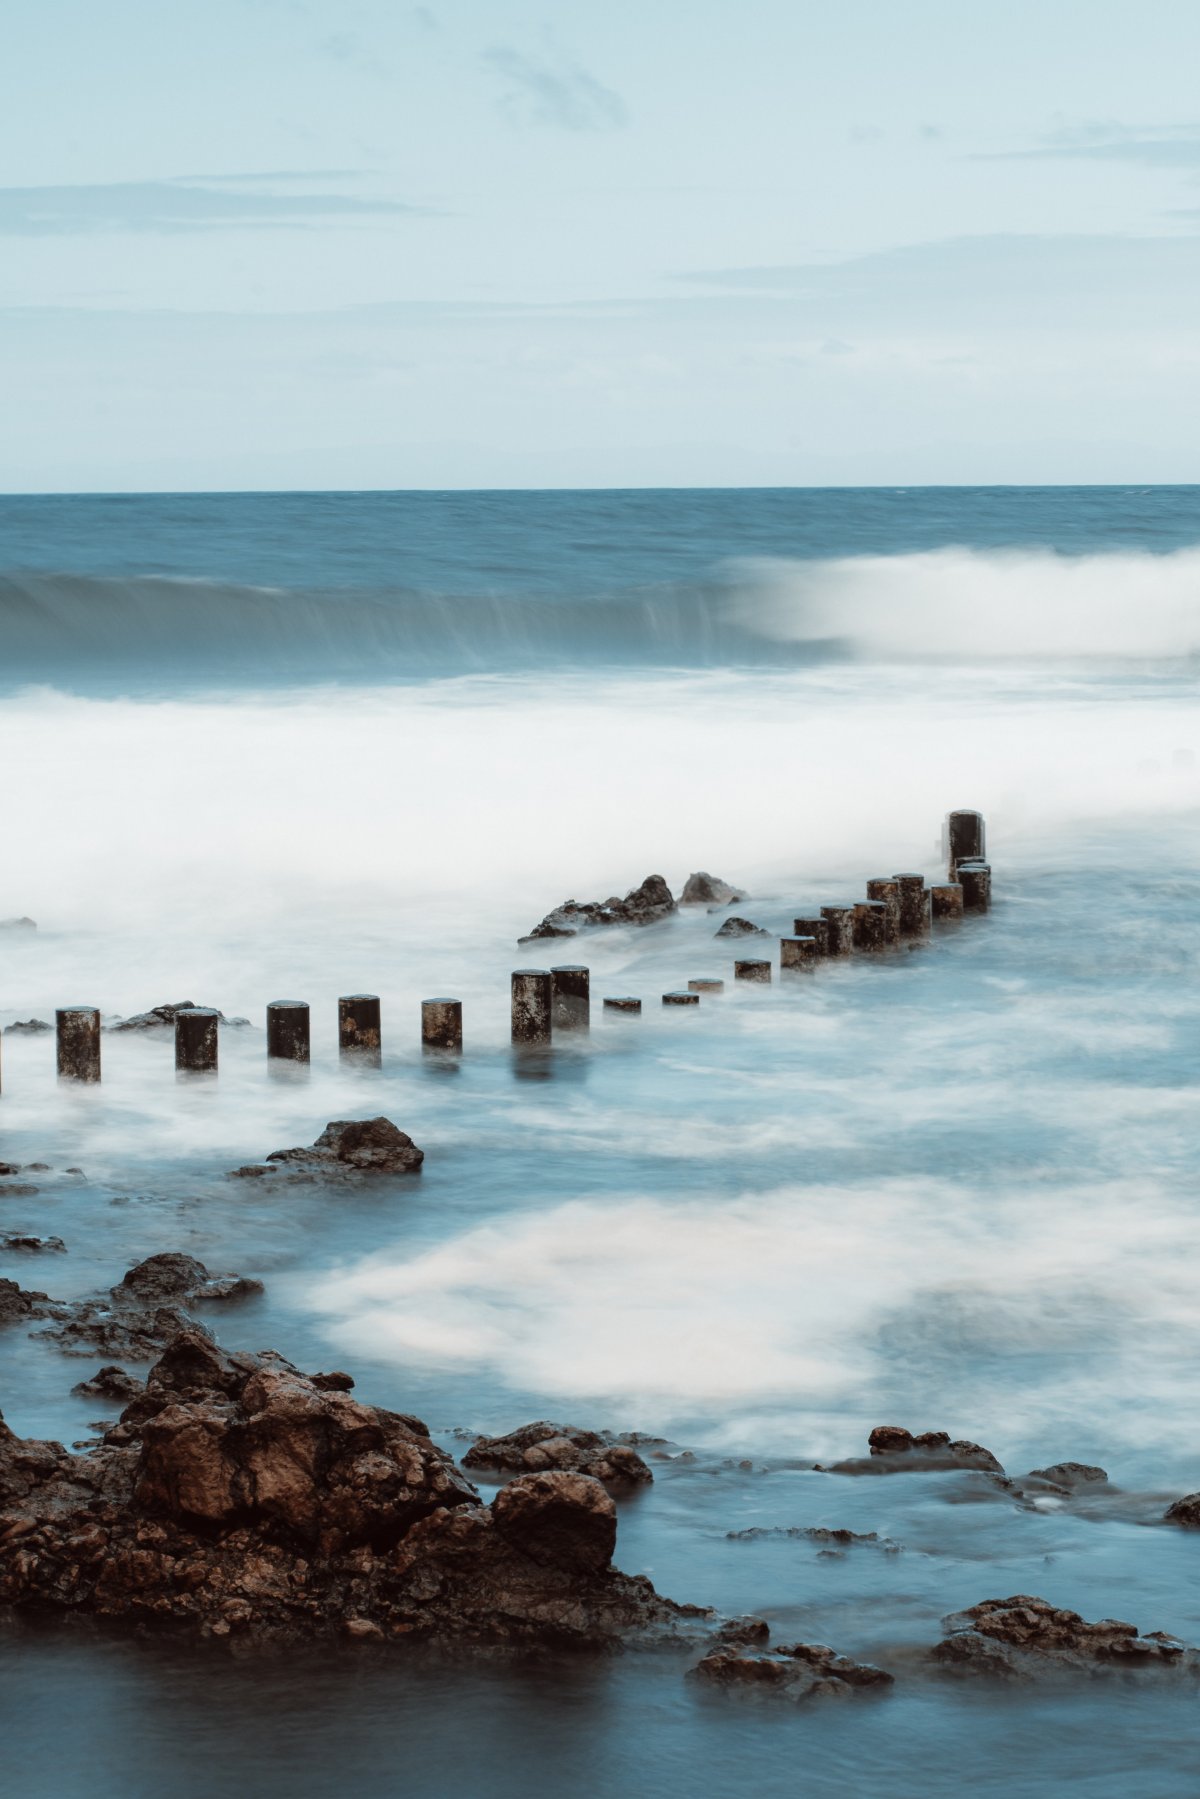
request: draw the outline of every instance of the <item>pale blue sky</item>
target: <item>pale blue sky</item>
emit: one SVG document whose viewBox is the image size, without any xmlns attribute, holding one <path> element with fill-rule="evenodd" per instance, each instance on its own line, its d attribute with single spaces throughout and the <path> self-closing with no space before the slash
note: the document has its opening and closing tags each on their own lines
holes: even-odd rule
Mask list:
<svg viewBox="0 0 1200 1799">
<path fill-rule="evenodd" d="M 363 0 L 9 0 L 0 135 L 0 489 L 1200 480 L 1200 9 L 1181 0 L 843 0 L 837 5 L 800 0 L 573 0 L 572 5 L 442 0 L 423 6 Z"/>
</svg>

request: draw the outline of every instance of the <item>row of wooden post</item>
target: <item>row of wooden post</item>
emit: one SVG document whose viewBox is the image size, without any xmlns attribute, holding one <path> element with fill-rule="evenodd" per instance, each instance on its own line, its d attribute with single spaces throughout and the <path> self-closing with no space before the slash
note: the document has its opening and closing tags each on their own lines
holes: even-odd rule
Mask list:
<svg viewBox="0 0 1200 1799">
<path fill-rule="evenodd" d="M 979 812 L 957 811 L 948 815 L 946 837 L 949 881 L 926 888 L 923 875 L 906 873 L 868 880 L 865 900 L 821 906 L 817 914 L 794 919 L 794 935 L 780 939 L 780 971 L 812 970 L 820 960 L 882 949 L 929 931 L 932 919 L 951 919 L 990 908 L 991 870 L 985 859 L 985 826 Z M 549 1043 L 554 1033 L 587 1030 L 590 1022 L 590 971 L 579 964 L 514 971 L 511 978 L 511 1037 L 518 1047 Z M 97 1007 L 67 1007 L 56 1011 L 57 1065 L 60 1078 L 89 1083 L 101 1080 L 101 1023 Z M 380 1066 L 382 1040 L 379 996 L 358 993 L 338 1000 L 338 1038 L 340 1055 L 366 1066 Z M 209 1074 L 217 1072 L 220 1015 L 212 1008 L 182 1008 L 175 1017 L 175 1063 L 181 1073 Z M 279 999 L 266 1006 L 267 1057 L 274 1062 L 307 1064 L 312 1050 L 309 1003 Z M 443 997 L 422 1001 L 421 1042 L 429 1050 L 454 1053 L 462 1051 L 462 1001 Z M 702 993 L 722 991 L 723 980 L 703 977 L 662 995 L 664 1006 L 696 1006 Z M 770 982 L 772 962 L 749 957 L 734 963 L 735 980 Z M 603 1008 L 614 1013 L 641 1013 L 640 997 L 606 996 Z"/>
</svg>

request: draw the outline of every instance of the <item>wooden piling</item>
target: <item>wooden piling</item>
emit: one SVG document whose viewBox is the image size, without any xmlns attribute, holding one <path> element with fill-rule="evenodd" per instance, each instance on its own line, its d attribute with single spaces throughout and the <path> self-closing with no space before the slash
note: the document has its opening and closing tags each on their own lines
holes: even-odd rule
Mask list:
<svg viewBox="0 0 1200 1799">
<path fill-rule="evenodd" d="M 59 1078 L 86 1083 L 98 1083 L 101 1078 L 100 1012 L 97 1008 L 77 1006 L 57 1009 L 56 1016 L 57 1071 Z"/>
<path fill-rule="evenodd" d="M 175 1065 L 178 1073 L 201 1074 L 216 1074 L 218 1066 L 219 1013 L 211 1008 L 190 1007 L 179 1010 L 175 1018 Z"/>
<path fill-rule="evenodd" d="M 893 945 L 900 941 L 902 926 L 902 893 L 899 878 L 895 877 L 869 879 L 866 885 L 866 893 L 869 900 L 882 902 L 887 910 L 884 937 L 887 945 Z"/>
<path fill-rule="evenodd" d="M 676 990 L 667 992 L 662 995 L 662 1002 L 664 1006 L 690 1006 L 699 1004 L 700 996 L 698 992 L 689 990 Z"/>
<path fill-rule="evenodd" d="M 822 916 L 796 917 L 793 924 L 793 932 L 796 937 L 812 937 L 817 943 L 819 956 L 829 955 L 829 925 Z"/>
<path fill-rule="evenodd" d="M 606 996 L 603 1000 L 603 1009 L 610 1011 L 628 1014 L 640 1013 L 642 1009 L 642 1002 L 640 998 L 629 996 Z"/>
<path fill-rule="evenodd" d="M 463 1042 L 462 1002 L 456 998 L 438 997 L 421 1001 L 421 1035 L 423 1048 L 456 1053 L 461 1051 Z"/>
<path fill-rule="evenodd" d="M 307 1064 L 310 1059 L 310 1008 L 307 1002 L 291 1000 L 269 1002 L 267 1009 L 267 1059 Z"/>
<path fill-rule="evenodd" d="M 986 912 L 990 909 L 991 897 L 991 870 L 989 865 L 982 861 L 963 861 L 958 864 L 957 873 L 962 890 L 964 912 Z"/>
<path fill-rule="evenodd" d="M 587 967 L 579 965 L 566 965 L 552 968 L 552 1031 L 586 1031 L 590 1024 L 590 973 Z"/>
<path fill-rule="evenodd" d="M 553 979 L 550 970 L 523 969 L 512 972 L 511 981 L 511 1035 L 514 1044 L 523 1045 L 547 1044 L 551 1039 Z"/>
<path fill-rule="evenodd" d="M 973 860 L 986 861 L 986 830 L 982 814 L 976 811 L 962 810 L 949 812 L 946 823 L 946 845 L 949 879 L 954 882 L 959 862 Z"/>
<path fill-rule="evenodd" d="M 882 900 L 867 899 L 855 903 L 853 909 L 853 943 L 856 950 L 871 952 L 883 949 L 887 943 L 888 905 Z"/>
<path fill-rule="evenodd" d="M 900 918 L 901 936 L 908 937 L 927 934 L 930 927 L 931 915 L 930 893 L 925 884 L 924 876 L 916 873 L 902 873 L 894 877 L 900 886 Z"/>
<path fill-rule="evenodd" d="M 770 961 L 758 959 L 735 960 L 734 970 L 735 979 L 744 981 L 770 983 L 772 979 L 772 965 Z"/>
<path fill-rule="evenodd" d="M 375 1066 L 381 1065 L 381 1004 L 378 996 L 367 994 L 357 994 L 338 998 L 338 1040 L 340 1057 Z"/>
<path fill-rule="evenodd" d="M 723 979 L 703 977 L 689 980 L 688 985 L 689 990 L 698 994 L 711 993 L 720 993 L 724 991 L 725 983 Z"/>
<path fill-rule="evenodd" d="M 821 959 L 818 941 L 813 936 L 797 935 L 790 937 L 780 937 L 780 972 L 795 970 L 812 971 Z"/>
<path fill-rule="evenodd" d="M 933 920 L 955 919 L 962 917 L 964 908 L 963 889 L 959 882 L 935 885 L 930 889 Z"/>
<path fill-rule="evenodd" d="M 821 917 L 826 924 L 827 936 L 827 955 L 834 957 L 848 956 L 853 951 L 853 905 L 828 905 L 820 908 Z"/>
</svg>

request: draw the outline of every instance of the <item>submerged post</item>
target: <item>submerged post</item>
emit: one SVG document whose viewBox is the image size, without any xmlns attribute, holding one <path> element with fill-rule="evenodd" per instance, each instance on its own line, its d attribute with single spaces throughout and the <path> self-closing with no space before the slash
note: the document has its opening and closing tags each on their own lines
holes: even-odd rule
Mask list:
<svg viewBox="0 0 1200 1799">
<path fill-rule="evenodd" d="M 930 928 L 931 910 L 930 892 L 926 889 L 924 876 L 914 873 L 903 873 L 895 876 L 900 888 L 900 926 L 902 936 L 924 935 Z"/>
<path fill-rule="evenodd" d="M 827 955 L 834 957 L 848 956 L 853 950 L 853 906 L 840 904 L 820 907 L 821 918 L 825 922 L 827 935 Z"/>
<path fill-rule="evenodd" d="M 603 1008 L 607 1011 L 628 1014 L 640 1014 L 642 1007 L 642 1002 L 640 998 L 632 996 L 608 996 L 603 999 Z"/>
<path fill-rule="evenodd" d="M 735 960 L 734 967 L 735 979 L 739 980 L 764 983 L 770 983 L 772 979 L 772 965 L 770 961 L 758 959 Z"/>
<path fill-rule="evenodd" d="M 990 909 L 991 893 L 991 870 L 989 865 L 982 861 L 965 861 L 959 863 L 957 873 L 962 892 L 964 911 L 986 912 Z"/>
<path fill-rule="evenodd" d="M 959 882 L 934 885 L 931 889 L 932 916 L 935 920 L 961 918 L 964 910 L 963 887 Z"/>
<path fill-rule="evenodd" d="M 723 979 L 704 977 L 689 980 L 688 985 L 689 990 L 698 994 L 723 992 L 725 984 Z"/>
<path fill-rule="evenodd" d="M 376 1066 L 381 1064 L 381 1004 L 378 995 L 357 994 L 338 998 L 338 1032 L 339 1052 L 341 1057 Z"/>
<path fill-rule="evenodd" d="M 956 878 L 957 865 L 963 860 L 986 860 L 985 822 L 981 813 L 970 810 L 953 811 L 948 814 L 946 826 L 946 846 L 949 876 L 952 881 Z"/>
<path fill-rule="evenodd" d="M 175 1018 L 175 1064 L 177 1072 L 216 1074 L 218 1067 L 218 1036 L 219 1014 L 215 1009 L 192 1007 L 179 1010 Z"/>
<path fill-rule="evenodd" d="M 873 878 L 867 882 L 866 893 L 869 900 L 882 902 L 886 908 L 886 918 L 884 940 L 890 946 L 900 941 L 902 926 L 902 892 L 899 877 Z"/>
<path fill-rule="evenodd" d="M 579 965 L 567 965 L 552 968 L 552 1029 L 566 1031 L 588 1030 L 590 1023 L 590 973 L 587 967 Z"/>
<path fill-rule="evenodd" d="M 513 1044 L 525 1045 L 550 1043 L 551 1035 L 553 978 L 550 970 L 524 969 L 513 972 L 511 978 L 511 1031 Z"/>
<path fill-rule="evenodd" d="M 856 902 L 853 908 L 853 942 L 855 950 L 874 951 L 885 948 L 888 919 L 888 906 L 881 900 L 868 899 Z"/>
<path fill-rule="evenodd" d="M 829 955 L 829 926 L 825 918 L 817 916 L 794 918 L 793 932 L 796 937 L 810 937 L 817 942 L 819 956 Z"/>
<path fill-rule="evenodd" d="M 682 1006 L 699 1005 L 700 996 L 698 992 L 690 990 L 676 990 L 665 992 L 662 996 L 662 1002 L 664 1006 Z"/>
<path fill-rule="evenodd" d="M 308 1003 L 294 1000 L 283 1000 L 267 1003 L 267 1054 L 269 1059 L 308 1064 L 310 1058 L 310 1009 Z"/>
<path fill-rule="evenodd" d="M 99 1082 L 101 1078 L 100 1010 L 90 1007 L 69 1007 L 56 1010 L 57 1071 L 59 1078 L 89 1083 Z"/>
<path fill-rule="evenodd" d="M 811 936 L 797 935 L 780 939 L 780 966 L 781 972 L 793 970 L 813 970 L 820 959 L 820 951 L 817 939 Z"/>
<path fill-rule="evenodd" d="M 438 997 L 423 1001 L 421 1008 L 421 1031 L 423 1047 L 442 1051 L 460 1052 L 463 1044 L 462 1021 L 462 1001 L 452 998 Z"/>
</svg>

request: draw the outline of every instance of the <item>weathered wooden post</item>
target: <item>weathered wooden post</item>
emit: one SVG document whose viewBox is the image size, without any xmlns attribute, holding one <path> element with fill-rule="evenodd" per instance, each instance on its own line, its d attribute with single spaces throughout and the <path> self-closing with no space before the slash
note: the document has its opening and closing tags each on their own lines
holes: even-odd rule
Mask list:
<svg viewBox="0 0 1200 1799">
<path fill-rule="evenodd" d="M 56 1010 L 57 1071 L 59 1078 L 88 1083 L 100 1082 L 101 1077 L 100 1013 L 96 1007 L 67 1007 Z"/>
<path fill-rule="evenodd" d="M 925 885 L 924 875 L 915 873 L 902 873 L 894 877 L 900 886 L 900 926 L 902 936 L 924 935 L 929 931 L 931 916 L 930 894 Z"/>
<path fill-rule="evenodd" d="M 952 882 L 955 878 L 958 865 L 963 860 L 986 860 L 986 835 L 984 818 L 978 811 L 963 810 L 949 812 L 946 824 L 946 845 L 949 877 Z"/>
<path fill-rule="evenodd" d="M 772 965 L 770 961 L 758 959 L 735 960 L 734 967 L 735 979 L 744 981 L 770 983 L 772 979 Z"/>
<path fill-rule="evenodd" d="M 357 994 L 338 998 L 338 1039 L 340 1057 L 368 1065 L 381 1066 L 381 1007 L 378 995 Z"/>
<path fill-rule="evenodd" d="M 881 900 L 869 899 L 855 902 L 853 909 L 853 944 L 855 949 L 863 951 L 874 951 L 884 949 L 887 940 L 888 906 Z"/>
<path fill-rule="evenodd" d="M 698 994 L 711 993 L 720 993 L 724 991 L 725 983 L 723 979 L 704 977 L 689 980 L 688 985 L 689 990 Z"/>
<path fill-rule="evenodd" d="M 826 920 L 819 916 L 795 917 L 793 924 L 793 934 L 797 937 L 811 937 L 817 942 L 819 956 L 829 955 L 829 926 Z"/>
<path fill-rule="evenodd" d="M 605 1010 L 626 1014 L 639 1014 L 642 1009 L 642 1002 L 640 998 L 629 996 L 608 996 L 603 999 L 603 1006 Z"/>
<path fill-rule="evenodd" d="M 462 1017 L 462 1002 L 456 998 L 438 997 L 422 1001 L 421 1009 L 421 1035 L 423 1048 L 440 1051 L 461 1052 L 463 1042 Z"/>
<path fill-rule="evenodd" d="M 960 861 L 957 868 L 957 876 L 962 890 L 964 911 L 986 912 L 990 909 L 991 893 L 991 870 L 989 865 L 982 861 Z"/>
<path fill-rule="evenodd" d="M 930 889 L 932 908 L 932 915 L 935 920 L 961 918 L 964 910 L 963 888 L 959 882 L 936 884 Z"/>
<path fill-rule="evenodd" d="M 813 971 L 821 958 L 817 939 L 811 936 L 798 935 L 790 937 L 780 937 L 780 972 L 796 970 Z"/>
<path fill-rule="evenodd" d="M 847 956 L 853 951 L 853 906 L 839 904 L 820 907 L 820 915 L 826 926 L 827 938 L 827 954 L 831 957 Z"/>
<path fill-rule="evenodd" d="M 307 1002 L 291 1000 L 280 1000 L 267 1004 L 267 1059 L 307 1064 L 310 1059 L 310 1008 Z"/>
<path fill-rule="evenodd" d="M 698 992 L 690 990 L 676 990 L 667 992 L 662 995 L 662 1002 L 664 1006 L 686 1006 L 699 1004 L 700 996 Z"/>
<path fill-rule="evenodd" d="M 567 965 L 552 968 L 552 1030 L 575 1031 L 588 1030 L 590 1023 L 590 973 L 588 967 L 577 965 Z"/>
<path fill-rule="evenodd" d="M 514 1044 L 525 1045 L 547 1044 L 551 1041 L 553 977 L 549 970 L 523 969 L 512 972 L 511 981 L 511 1035 Z"/>
<path fill-rule="evenodd" d="M 219 1015 L 216 1009 L 193 1007 L 179 1010 L 175 1018 L 175 1064 L 177 1073 L 216 1074 L 218 1067 L 218 1039 Z"/>
<path fill-rule="evenodd" d="M 866 893 L 869 900 L 882 902 L 886 908 L 884 940 L 887 945 L 894 945 L 900 941 L 902 926 L 902 901 L 899 877 L 873 878 L 867 882 Z"/>
</svg>

